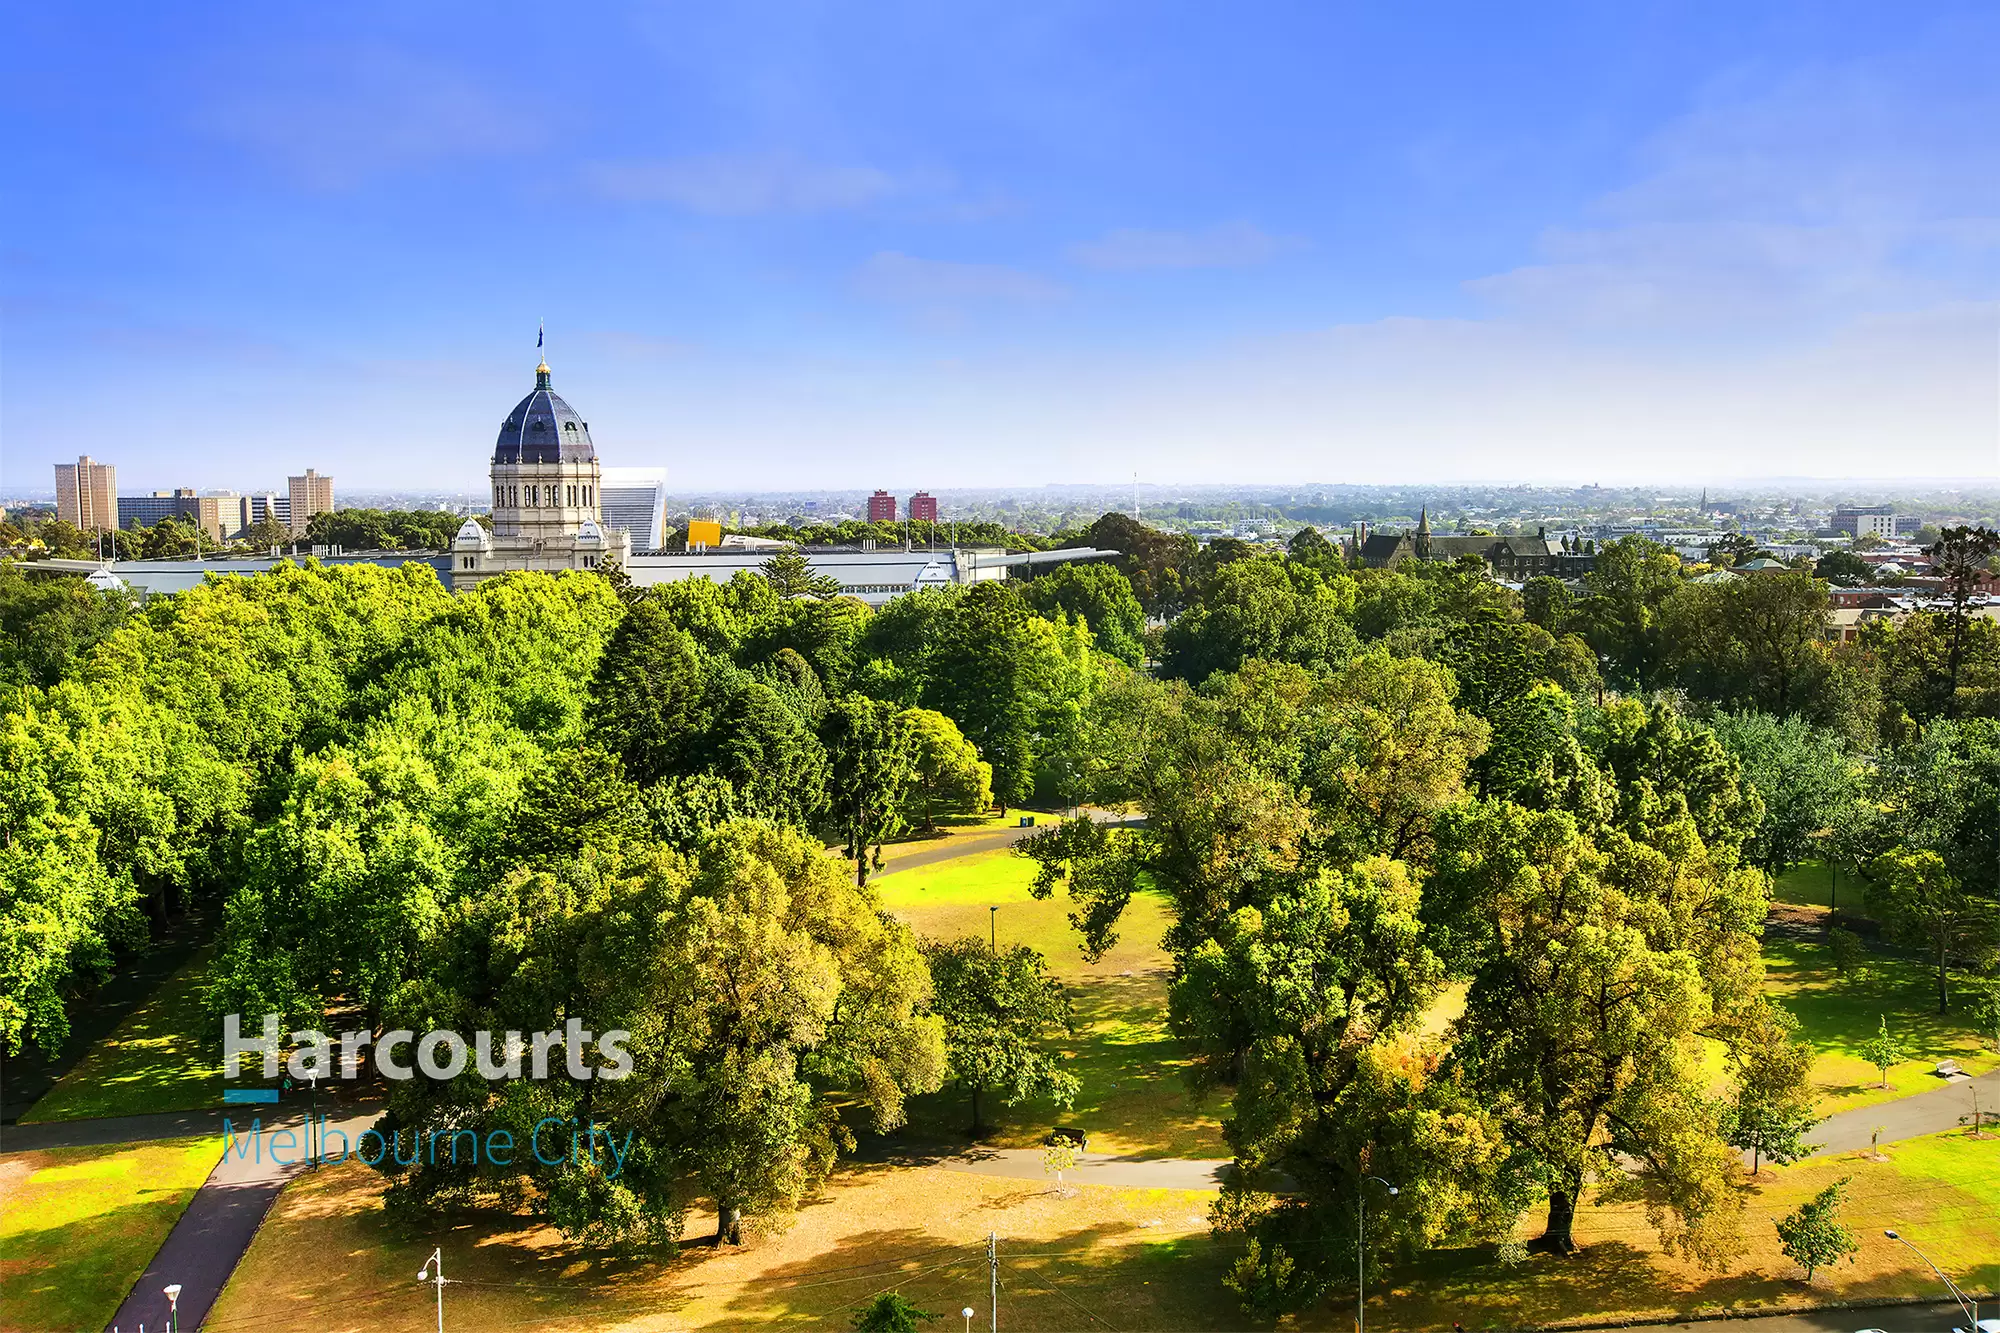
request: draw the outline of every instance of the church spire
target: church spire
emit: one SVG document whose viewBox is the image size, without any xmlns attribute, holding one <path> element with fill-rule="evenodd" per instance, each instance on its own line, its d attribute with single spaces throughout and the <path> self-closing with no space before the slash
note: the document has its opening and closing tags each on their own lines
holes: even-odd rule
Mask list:
<svg viewBox="0 0 2000 1333">
<path fill-rule="evenodd" d="M 1427 506 L 1420 508 L 1420 517 L 1418 526 L 1416 530 L 1418 534 L 1428 535 L 1430 532 L 1427 515 Z"/>
</svg>

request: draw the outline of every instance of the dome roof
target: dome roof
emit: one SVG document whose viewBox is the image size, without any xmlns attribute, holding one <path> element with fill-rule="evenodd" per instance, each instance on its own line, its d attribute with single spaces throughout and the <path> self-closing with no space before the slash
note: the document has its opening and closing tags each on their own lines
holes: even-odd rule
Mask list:
<svg viewBox="0 0 2000 1333">
<path fill-rule="evenodd" d="M 526 464 L 588 462 L 596 458 L 585 422 L 563 399 L 552 392 L 549 368 L 544 364 L 537 368 L 536 388 L 511 411 L 501 429 L 492 459 L 493 464 Z"/>
</svg>

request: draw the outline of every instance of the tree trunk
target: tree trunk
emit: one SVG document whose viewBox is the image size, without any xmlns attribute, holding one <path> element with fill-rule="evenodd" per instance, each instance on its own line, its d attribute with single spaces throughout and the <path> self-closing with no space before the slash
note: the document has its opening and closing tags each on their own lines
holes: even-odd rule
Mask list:
<svg viewBox="0 0 2000 1333">
<path fill-rule="evenodd" d="M 980 1107 L 981 1086 L 975 1082 L 971 1087 L 972 1121 L 970 1133 L 976 1139 L 984 1132 L 985 1128 L 982 1122 Z"/>
<path fill-rule="evenodd" d="M 1937 993 L 1938 997 L 1938 1011 L 1940 1015 L 1948 1014 L 1948 944 L 1941 942 L 1938 959 Z"/>
<path fill-rule="evenodd" d="M 1535 1241 L 1535 1248 L 1562 1255 L 1575 1254 L 1578 1248 L 1573 1238 L 1577 1189 L 1550 1190 L 1548 1215 L 1544 1234 Z"/>
<path fill-rule="evenodd" d="M 742 1245 L 742 1218 L 740 1205 L 718 1202 L 718 1226 L 714 1241 L 715 1245 Z"/>
</svg>

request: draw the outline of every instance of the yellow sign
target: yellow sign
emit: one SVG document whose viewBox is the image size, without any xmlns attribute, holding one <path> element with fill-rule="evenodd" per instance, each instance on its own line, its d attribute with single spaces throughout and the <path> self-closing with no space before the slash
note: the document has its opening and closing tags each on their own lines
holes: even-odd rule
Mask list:
<svg viewBox="0 0 2000 1333">
<path fill-rule="evenodd" d="M 712 520 L 691 520 L 688 526 L 687 543 L 690 550 L 702 547 L 716 547 L 720 545 L 722 537 L 721 524 Z"/>
</svg>

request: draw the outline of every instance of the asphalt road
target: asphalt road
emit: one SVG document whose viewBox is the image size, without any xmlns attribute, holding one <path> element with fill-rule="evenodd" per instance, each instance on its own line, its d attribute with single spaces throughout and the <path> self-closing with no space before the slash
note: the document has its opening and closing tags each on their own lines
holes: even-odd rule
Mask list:
<svg viewBox="0 0 2000 1333">
<path fill-rule="evenodd" d="M 1888 1333 L 1949 1333 L 1954 1327 L 1963 1328 L 1966 1322 L 1963 1312 L 1955 1303 L 1936 1305 L 1884 1306 L 1645 1326 L 1661 1333 L 1855 1333 L 1859 1330 L 1878 1329 Z M 2000 1312 L 2000 1302 L 1990 1309 L 1983 1305 L 1980 1310 L 1982 1320 Z"/>
</svg>

